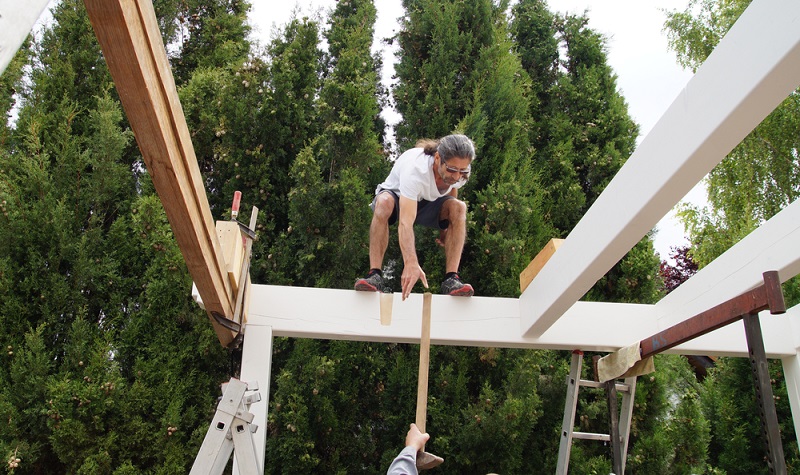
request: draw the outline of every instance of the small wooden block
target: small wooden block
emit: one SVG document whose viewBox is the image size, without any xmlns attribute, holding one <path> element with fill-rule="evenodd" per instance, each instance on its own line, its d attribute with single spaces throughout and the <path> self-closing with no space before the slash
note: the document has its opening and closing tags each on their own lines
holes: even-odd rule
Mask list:
<svg viewBox="0 0 800 475">
<path fill-rule="evenodd" d="M 244 257 L 244 235 L 236 222 L 230 221 L 216 221 L 216 229 L 226 267 L 226 271 L 234 294 L 238 291 L 240 275 Z"/>
<path fill-rule="evenodd" d="M 520 291 L 523 293 L 528 286 L 556 251 L 563 243 L 565 239 L 552 238 L 535 257 L 527 267 L 520 274 Z"/>
<path fill-rule="evenodd" d="M 379 292 L 380 308 L 380 319 L 381 325 L 386 326 L 391 326 L 393 301 L 394 297 L 393 293 L 389 293 Z"/>
</svg>

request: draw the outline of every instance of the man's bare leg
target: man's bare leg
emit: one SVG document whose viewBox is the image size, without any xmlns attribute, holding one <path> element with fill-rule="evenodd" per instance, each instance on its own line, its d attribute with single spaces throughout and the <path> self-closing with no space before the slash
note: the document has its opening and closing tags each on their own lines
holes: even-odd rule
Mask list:
<svg viewBox="0 0 800 475">
<path fill-rule="evenodd" d="M 444 244 L 446 259 L 446 273 L 458 271 L 466 237 L 466 204 L 462 201 L 455 199 L 451 199 L 444 202 L 440 216 L 441 219 L 447 219 L 449 222 Z"/>
<path fill-rule="evenodd" d="M 389 227 L 388 222 L 394 210 L 395 205 L 393 196 L 389 193 L 380 193 L 377 198 L 370 227 L 370 243 L 369 247 L 370 269 L 382 269 L 382 262 L 388 246 L 389 234 Z"/>
<path fill-rule="evenodd" d="M 373 218 L 370 227 L 370 241 L 369 245 L 370 267 L 370 271 L 365 277 L 357 279 L 354 285 L 355 290 L 360 291 L 376 291 L 381 292 L 385 291 L 382 275 L 382 263 L 384 255 L 388 246 L 389 232 L 388 222 L 394 209 L 394 200 L 392 195 L 388 193 L 380 193 L 376 199 L 373 214 Z M 377 272 L 372 270 L 377 268 Z"/>
</svg>

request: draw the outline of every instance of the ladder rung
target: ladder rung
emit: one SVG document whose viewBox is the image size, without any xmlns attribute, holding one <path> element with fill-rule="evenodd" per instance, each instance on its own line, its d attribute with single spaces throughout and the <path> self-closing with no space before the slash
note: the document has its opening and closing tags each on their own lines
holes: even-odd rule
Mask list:
<svg viewBox="0 0 800 475">
<path fill-rule="evenodd" d="M 606 383 L 589 380 L 585 380 L 581 379 L 579 382 L 579 386 L 589 387 L 599 389 L 604 389 Z M 617 392 L 621 392 L 625 393 L 629 392 L 630 388 L 629 384 L 620 383 L 616 383 L 616 388 Z"/>
<path fill-rule="evenodd" d="M 572 432 L 572 439 L 594 440 L 609 441 L 611 440 L 610 435 L 606 434 L 593 433 L 581 432 Z"/>
</svg>

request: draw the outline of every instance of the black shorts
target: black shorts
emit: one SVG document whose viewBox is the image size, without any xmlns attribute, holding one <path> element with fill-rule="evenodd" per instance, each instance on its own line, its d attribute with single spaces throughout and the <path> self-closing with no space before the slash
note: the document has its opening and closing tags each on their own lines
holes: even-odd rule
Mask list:
<svg viewBox="0 0 800 475">
<path fill-rule="evenodd" d="M 417 212 L 414 224 L 417 224 L 436 229 L 446 229 L 449 225 L 449 220 L 440 220 L 439 217 L 444 202 L 450 199 L 456 199 L 451 195 L 445 195 L 432 202 L 424 200 L 418 201 L 417 206 Z M 399 198 L 398 194 L 390 190 L 381 190 L 372 201 L 370 207 L 374 210 L 376 200 L 378 195 L 382 193 L 389 193 L 394 199 L 395 204 L 393 212 L 389 219 L 389 225 L 396 224 L 399 214 Z"/>
</svg>

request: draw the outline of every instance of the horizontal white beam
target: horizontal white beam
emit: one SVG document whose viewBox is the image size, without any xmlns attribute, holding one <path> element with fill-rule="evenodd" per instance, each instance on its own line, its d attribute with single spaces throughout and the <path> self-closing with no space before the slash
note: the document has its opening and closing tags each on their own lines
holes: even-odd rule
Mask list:
<svg viewBox="0 0 800 475">
<path fill-rule="evenodd" d="M 520 298 L 521 331 L 529 337 L 540 337 L 652 228 L 682 198 L 758 124 L 800 84 L 800 3 L 795 0 L 758 0 L 753 2 L 727 34 L 565 241 Z"/>
<path fill-rule="evenodd" d="M 434 295 L 432 302 L 431 342 L 437 345 L 445 345 L 601 351 L 610 352 L 657 333 L 656 307 L 652 305 L 587 302 L 577 302 L 544 336 L 537 338 L 521 336 L 517 299 L 484 297 L 464 298 Z M 381 325 L 379 294 L 346 290 L 260 285 L 253 285 L 247 325 L 270 325 L 275 336 L 305 338 L 404 343 L 419 343 L 423 295 L 414 293 L 405 301 L 401 301 L 399 294 L 394 294 L 391 325 Z M 766 347 L 771 356 L 795 354 L 792 333 L 786 330 L 787 319 L 782 316 L 772 316 L 764 320 Z M 700 345 L 675 347 L 671 353 L 699 353 L 707 355 L 723 354 L 746 356 L 746 342 L 726 337 L 719 340 L 711 340 L 707 347 Z"/>
</svg>

